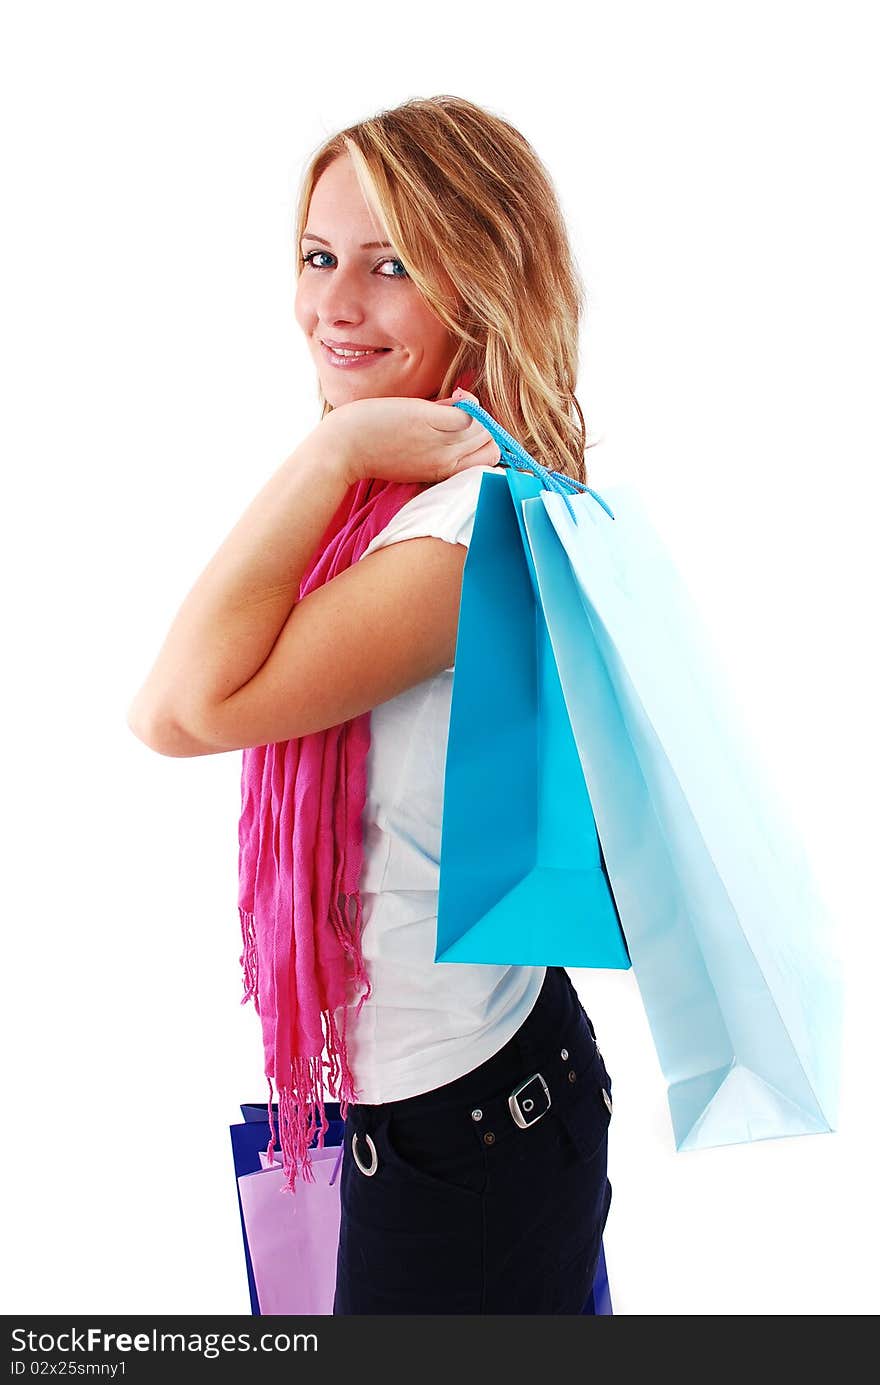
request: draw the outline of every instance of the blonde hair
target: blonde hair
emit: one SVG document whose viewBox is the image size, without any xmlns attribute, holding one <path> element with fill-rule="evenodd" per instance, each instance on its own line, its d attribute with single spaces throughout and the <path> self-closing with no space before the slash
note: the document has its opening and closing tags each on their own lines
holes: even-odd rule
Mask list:
<svg viewBox="0 0 880 1385">
<path fill-rule="evenodd" d="M 437 396 L 448 397 L 460 376 L 492 416 L 545 465 L 586 482 L 586 427 L 577 396 L 578 334 L 584 294 L 551 178 L 528 142 L 510 123 L 464 98 L 444 95 L 407 101 L 338 132 L 313 155 L 304 174 L 297 207 L 297 249 L 304 231 L 313 188 L 329 163 L 348 153 L 369 206 L 378 212 L 411 280 L 459 344 Z M 323 415 L 332 408 L 322 395 Z"/>
</svg>

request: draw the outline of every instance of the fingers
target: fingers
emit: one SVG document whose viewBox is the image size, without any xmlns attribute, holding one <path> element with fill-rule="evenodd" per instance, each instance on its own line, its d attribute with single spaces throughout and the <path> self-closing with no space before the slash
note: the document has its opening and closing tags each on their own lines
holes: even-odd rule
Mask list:
<svg viewBox="0 0 880 1385">
<path fill-rule="evenodd" d="M 494 466 L 498 464 L 501 458 L 500 448 L 491 435 L 487 435 L 484 441 L 475 448 L 467 450 L 460 458 L 458 464 L 458 469 L 464 469 L 471 466 Z"/>
<path fill-rule="evenodd" d="M 462 462 L 466 465 L 496 465 L 500 460 L 501 454 L 500 449 L 492 436 L 482 423 L 467 414 L 469 425 L 461 434 L 460 443 L 463 451 Z M 455 412 L 464 413 L 463 409 Z"/>
<path fill-rule="evenodd" d="M 484 425 L 463 410 L 448 407 L 442 415 L 433 414 L 430 424 L 440 432 L 447 434 L 446 443 L 467 456 L 477 448 L 491 443 L 500 457 L 500 452 L 491 435 Z"/>
<path fill-rule="evenodd" d="M 454 402 L 462 399 L 466 399 L 473 403 L 478 405 L 479 403 L 477 396 L 470 392 L 457 387 L 453 392 L 452 398 Z"/>
<path fill-rule="evenodd" d="M 456 465 L 457 469 L 478 465 L 496 465 L 501 459 L 500 449 L 485 426 L 464 410 L 449 407 L 439 425 L 445 431 L 456 432 L 461 435 L 455 439 L 456 446 L 462 449 Z M 451 406 L 461 399 L 466 399 L 475 404 L 480 404 L 477 395 L 457 387 L 450 399 L 438 400 L 433 402 Z"/>
<path fill-rule="evenodd" d="M 475 404 L 480 404 L 477 396 L 456 386 L 451 396 L 432 401 L 446 405 L 453 405 L 461 399 L 466 399 Z"/>
<path fill-rule="evenodd" d="M 431 402 L 446 406 L 447 412 L 446 419 L 451 421 L 442 423 L 437 426 L 453 428 L 466 426 L 461 420 L 462 415 L 467 421 L 472 421 L 471 416 L 465 411 L 452 407 L 460 400 L 467 400 L 474 404 L 479 405 L 478 397 L 457 387 L 450 397 L 436 400 Z"/>
</svg>

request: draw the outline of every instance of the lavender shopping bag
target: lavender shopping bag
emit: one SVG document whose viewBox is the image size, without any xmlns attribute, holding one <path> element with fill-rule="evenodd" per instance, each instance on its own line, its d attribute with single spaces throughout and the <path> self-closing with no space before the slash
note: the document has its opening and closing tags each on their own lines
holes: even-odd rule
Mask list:
<svg viewBox="0 0 880 1385">
<path fill-rule="evenodd" d="M 257 1315 L 332 1315 L 340 1218 L 339 1179 L 344 1124 L 339 1118 L 338 1103 L 326 1101 L 324 1109 L 330 1124 L 322 1151 L 312 1145 L 314 1184 L 298 1178 L 294 1194 L 282 1191 L 283 1174 L 279 1163 L 267 1169 L 261 1156 L 270 1140 L 267 1104 L 241 1105 L 244 1123 L 230 1127 L 252 1314 Z M 277 1131 L 277 1104 L 273 1104 L 273 1113 Z"/>
</svg>

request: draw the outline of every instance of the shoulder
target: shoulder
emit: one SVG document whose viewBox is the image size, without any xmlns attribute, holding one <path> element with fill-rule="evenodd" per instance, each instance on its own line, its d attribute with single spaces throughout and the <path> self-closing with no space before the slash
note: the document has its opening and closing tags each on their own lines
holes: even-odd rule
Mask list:
<svg viewBox="0 0 880 1385">
<path fill-rule="evenodd" d="M 478 466 L 467 468 L 427 488 L 405 504 L 388 524 L 374 538 L 361 556 L 365 557 L 380 548 L 390 544 L 417 537 L 437 537 L 450 543 L 469 544 L 482 482 L 485 474 L 504 474 L 501 466 Z"/>
</svg>

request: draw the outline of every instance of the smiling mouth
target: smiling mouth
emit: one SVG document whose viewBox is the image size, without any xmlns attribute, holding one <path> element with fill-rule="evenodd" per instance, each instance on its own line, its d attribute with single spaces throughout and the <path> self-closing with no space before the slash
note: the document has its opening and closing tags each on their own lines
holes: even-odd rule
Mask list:
<svg viewBox="0 0 880 1385">
<path fill-rule="evenodd" d="M 365 348 L 331 347 L 321 339 L 320 344 L 321 355 L 325 364 L 337 372 L 348 373 L 359 370 L 366 370 L 379 363 L 383 356 L 390 353 L 393 348 Z"/>
<path fill-rule="evenodd" d="M 351 349 L 332 346 L 322 340 L 321 345 L 335 356 L 341 359 L 363 357 L 363 356 L 374 355 L 387 352 L 391 348 L 365 348 Z"/>
</svg>

